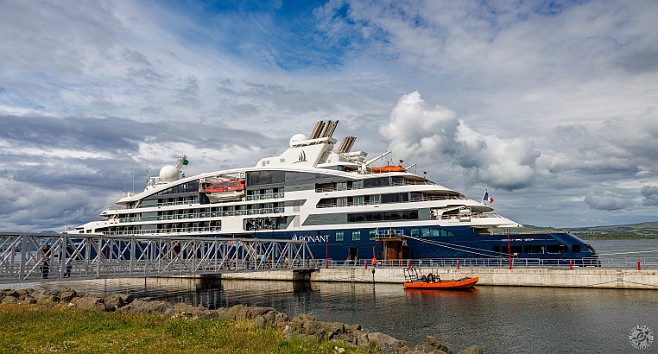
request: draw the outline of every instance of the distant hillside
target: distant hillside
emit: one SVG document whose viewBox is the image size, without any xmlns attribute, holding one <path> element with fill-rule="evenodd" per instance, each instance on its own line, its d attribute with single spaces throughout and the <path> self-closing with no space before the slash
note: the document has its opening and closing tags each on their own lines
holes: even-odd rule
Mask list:
<svg viewBox="0 0 658 354">
<path fill-rule="evenodd" d="M 658 238 L 658 222 L 647 222 L 638 224 L 622 225 L 600 226 L 569 229 L 570 232 L 579 237 L 585 239 L 651 239 Z"/>
<path fill-rule="evenodd" d="M 658 221 L 656 222 L 648 222 L 636 224 L 587 227 L 575 228 L 561 228 L 545 227 L 530 225 L 525 225 L 525 228 L 516 230 L 517 232 L 562 232 L 567 231 L 583 239 L 592 239 L 596 240 L 611 239 L 658 239 Z M 504 230 L 495 230 L 495 232 L 504 232 Z"/>
</svg>

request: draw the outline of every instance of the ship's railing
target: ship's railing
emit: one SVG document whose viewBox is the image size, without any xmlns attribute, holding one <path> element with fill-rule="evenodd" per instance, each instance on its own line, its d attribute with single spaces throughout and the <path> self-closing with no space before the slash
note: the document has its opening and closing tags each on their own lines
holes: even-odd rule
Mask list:
<svg viewBox="0 0 658 354">
<path fill-rule="evenodd" d="M 157 207 L 159 208 L 168 206 L 172 206 L 189 205 L 198 204 L 198 198 L 196 197 L 188 197 L 190 198 L 184 200 L 167 202 L 157 203 Z M 152 206 L 147 206 L 150 207 L 154 207 Z"/>
<path fill-rule="evenodd" d="M 166 229 L 154 230 L 136 230 L 114 231 L 104 231 L 103 234 L 107 236 L 115 236 L 138 235 L 159 235 L 182 234 L 184 235 L 192 233 L 198 233 L 219 232 L 222 230 L 221 226 L 201 226 L 199 227 L 186 227 Z"/>
<path fill-rule="evenodd" d="M 637 269 L 639 261 L 641 269 L 658 269 L 658 257 L 631 258 L 625 257 L 604 258 L 552 259 L 524 258 L 512 258 L 512 267 L 553 267 L 570 268 L 589 267 Z M 379 267 L 408 267 L 412 266 L 425 267 L 491 267 L 508 268 L 510 264 L 508 258 L 430 258 L 426 259 L 416 259 L 376 260 L 375 265 Z M 337 260 L 329 259 L 328 263 L 330 267 L 349 267 L 360 266 L 358 267 L 373 266 L 372 259 L 346 260 Z M 320 259 L 318 260 L 324 267 L 326 260 Z"/>
<path fill-rule="evenodd" d="M 414 197 L 409 200 L 412 202 L 433 201 L 455 200 L 467 200 L 469 199 L 465 197 L 453 196 L 439 196 L 441 195 L 436 196 L 428 195 L 429 196 Z"/>
<path fill-rule="evenodd" d="M 443 214 L 434 218 L 439 218 L 439 216 L 441 220 L 451 220 L 466 221 L 470 221 L 473 219 L 499 219 L 504 217 L 498 214 L 494 213 L 473 213 L 464 215 L 448 214 Z"/>
<path fill-rule="evenodd" d="M 255 215 L 262 214 L 283 213 L 285 209 L 282 207 L 272 207 L 270 208 L 242 209 L 229 211 L 229 210 L 221 212 L 199 212 L 178 214 L 143 217 L 126 217 L 118 219 L 118 223 L 126 223 L 137 222 L 152 221 L 173 220 L 196 219 L 202 219 L 210 217 L 232 216 L 241 215 Z"/>
<path fill-rule="evenodd" d="M 329 186 L 325 186 L 321 187 L 316 187 L 315 190 L 318 193 L 323 193 L 340 191 L 355 190 L 367 189 L 372 188 L 376 187 L 362 187 L 364 186 L 356 187 L 352 186 L 351 188 L 347 187 Z M 419 181 L 405 180 L 403 181 L 396 181 L 389 184 L 377 187 L 401 186 L 418 185 L 437 185 L 431 182 L 425 181 Z"/>
<path fill-rule="evenodd" d="M 247 195 L 246 198 L 247 201 L 261 200 L 276 199 L 284 198 L 284 192 L 278 192 L 276 193 L 269 193 L 262 195 L 255 195 L 257 194 L 251 195 Z"/>
<path fill-rule="evenodd" d="M 504 218 L 504 217 L 498 214 L 494 213 L 472 213 L 471 216 L 473 218 L 483 219 L 490 218 Z"/>
<path fill-rule="evenodd" d="M 347 201 L 341 204 L 337 203 L 325 203 L 319 204 L 318 203 L 317 208 L 329 208 L 336 207 L 357 206 L 373 205 L 390 204 L 395 204 L 393 203 L 383 203 L 379 200 L 375 201 L 369 201 L 351 202 Z"/>
</svg>

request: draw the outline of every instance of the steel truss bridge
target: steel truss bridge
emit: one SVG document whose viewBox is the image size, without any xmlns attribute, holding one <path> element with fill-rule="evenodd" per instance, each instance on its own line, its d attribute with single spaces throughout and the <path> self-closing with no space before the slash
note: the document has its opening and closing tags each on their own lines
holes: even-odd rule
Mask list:
<svg viewBox="0 0 658 354">
<path fill-rule="evenodd" d="M 117 236 L 109 236 L 97 234 L 81 234 L 0 232 L 0 283 L 10 283 L 61 280 L 82 280 L 138 277 L 183 276 L 278 270 L 309 271 L 317 269 L 317 263 L 305 241 L 242 238 Z"/>
</svg>

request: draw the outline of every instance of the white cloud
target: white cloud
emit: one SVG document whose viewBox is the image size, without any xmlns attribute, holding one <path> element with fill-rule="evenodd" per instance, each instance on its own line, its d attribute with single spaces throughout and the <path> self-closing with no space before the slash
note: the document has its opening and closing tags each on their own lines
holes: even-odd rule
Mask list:
<svg viewBox="0 0 658 354">
<path fill-rule="evenodd" d="M 531 183 L 535 173 L 534 168 L 539 154 L 530 142 L 520 139 L 504 139 L 491 135 L 480 134 L 458 119 L 456 112 L 441 106 L 427 107 L 417 91 L 401 97 L 393 111 L 389 123 L 380 129 L 380 133 L 389 140 L 391 150 L 402 159 L 409 159 L 427 164 L 437 161 L 447 162 L 463 168 L 473 184 L 483 184 L 502 189 L 514 189 L 524 187 Z"/>
<path fill-rule="evenodd" d="M 658 206 L 658 186 L 643 186 L 640 191 L 642 198 L 642 203 L 643 205 L 652 206 Z"/>
<path fill-rule="evenodd" d="M 589 207 L 598 210 L 602 210 L 609 211 L 623 209 L 628 205 L 630 201 L 628 197 L 606 190 L 601 192 L 595 191 L 590 192 L 585 196 L 584 201 Z"/>
</svg>

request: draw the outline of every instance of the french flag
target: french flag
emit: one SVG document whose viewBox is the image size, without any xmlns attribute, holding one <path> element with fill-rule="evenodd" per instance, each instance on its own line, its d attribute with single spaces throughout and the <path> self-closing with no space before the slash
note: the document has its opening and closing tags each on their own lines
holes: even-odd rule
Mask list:
<svg viewBox="0 0 658 354">
<path fill-rule="evenodd" d="M 489 204 L 493 203 L 494 199 L 491 197 L 489 195 L 487 190 L 486 189 L 482 200 L 482 204 L 484 204 L 486 200 L 487 202 L 488 200 Z"/>
</svg>

